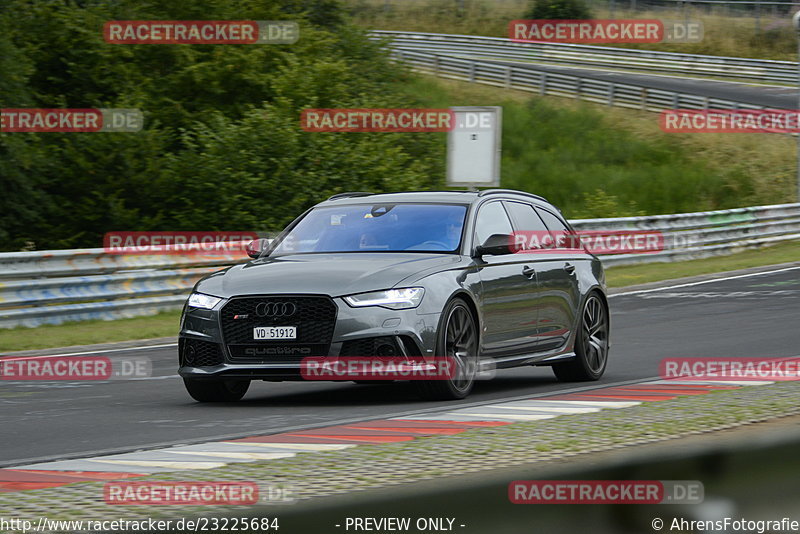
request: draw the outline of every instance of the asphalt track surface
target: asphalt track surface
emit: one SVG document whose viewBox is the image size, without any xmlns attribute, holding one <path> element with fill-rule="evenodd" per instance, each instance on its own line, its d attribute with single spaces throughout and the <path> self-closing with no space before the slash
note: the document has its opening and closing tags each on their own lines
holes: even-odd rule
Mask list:
<svg viewBox="0 0 800 534">
<path fill-rule="evenodd" d="M 548 368 L 529 367 L 499 371 L 495 379 L 479 383 L 468 400 L 446 403 L 419 401 L 408 384 L 358 385 L 350 383 L 254 382 L 242 402 L 208 406 L 192 402 L 176 374 L 176 349 L 175 345 L 94 353 L 115 358 L 144 355 L 153 362 L 153 377 L 134 380 L 66 382 L 0 381 L 0 466 L 4 467 L 41 461 L 143 449 L 170 444 L 182 444 L 334 424 L 339 422 L 396 416 L 523 396 L 532 397 L 588 385 L 558 383 Z M 800 323 L 800 266 L 636 292 L 623 292 L 612 296 L 612 348 L 605 378 L 590 387 L 657 377 L 659 362 L 666 357 L 786 357 L 800 355 L 797 342 Z"/>
<path fill-rule="evenodd" d="M 798 93 L 796 88 L 767 85 L 752 85 L 741 83 L 661 75 L 639 74 L 580 68 L 567 67 L 483 59 L 482 61 L 553 73 L 577 76 L 668 91 L 674 91 L 751 104 L 774 109 L 798 109 Z"/>
</svg>

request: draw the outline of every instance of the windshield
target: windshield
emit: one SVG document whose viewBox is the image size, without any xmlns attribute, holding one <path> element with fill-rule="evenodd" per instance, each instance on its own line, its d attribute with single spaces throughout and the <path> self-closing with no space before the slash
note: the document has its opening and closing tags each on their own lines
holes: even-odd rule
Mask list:
<svg viewBox="0 0 800 534">
<path fill-rule="evenodd" d="M 466 205 L 395 203 L 363 204 L 315 208 L 286 233 L 271 253 L 271 255 L 301 253 L 344 252 L 455 252 L 459 249 L 466 210 Z"/>
</svg>

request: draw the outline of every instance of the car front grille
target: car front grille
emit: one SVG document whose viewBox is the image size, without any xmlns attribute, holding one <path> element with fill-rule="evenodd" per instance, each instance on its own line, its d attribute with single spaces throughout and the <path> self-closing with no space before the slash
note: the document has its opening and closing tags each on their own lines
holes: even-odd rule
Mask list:
<svg viewBox="0 0 800 534">
<path fill-rule="evenodd" d="M 298 363 L 302 358 L 310 356 L 326 356 L 329 350 L 336 321 L 337 307 L 329 297 L 319 296 L 274 296 L 232 298 L 221 310 L 221 319 L 223 338 L 228 348 L 232 362 L 281 363 Z M 254 340 L 254 328 L 266 326 L 295 326 L 297 337 L 293 340 Z"/>
</svg>

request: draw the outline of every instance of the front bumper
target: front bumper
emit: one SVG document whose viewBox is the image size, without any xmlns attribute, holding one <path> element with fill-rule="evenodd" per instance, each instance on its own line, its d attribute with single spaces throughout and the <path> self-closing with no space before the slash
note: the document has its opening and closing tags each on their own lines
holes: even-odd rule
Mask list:
<svg viewBox="0 0 800 534">
<path fill-rule="evenodd" d="M 391 310 L 379 307 L 353 308 L 340 298 L 332 298 L 336 311 L 332 334 L 323 354 L 318 347 L 300 347 L 298 343 L 267 341 L 248 341 L 246 345 L 231 343 L 233 336 L 228 322 L 223 323 L 222 310 L 232 299 L 221 302 L 212 310 L 185 308 L 182 316 L 178 350 L 179 362 L 179 375 L 185 378 L 200 379 L 301 380 L 301 362 L 304 357 L 369 356 L 433 356 L 440 312 L 426 313 L 424 309 Z M 290 297 L 283 295 L 269 295 L 265 298 Z M 301 297 L 321 297 L 318 295 L 302 295 Z M 299 327 L 298 338 L 302 335 Z"/>
</svg>

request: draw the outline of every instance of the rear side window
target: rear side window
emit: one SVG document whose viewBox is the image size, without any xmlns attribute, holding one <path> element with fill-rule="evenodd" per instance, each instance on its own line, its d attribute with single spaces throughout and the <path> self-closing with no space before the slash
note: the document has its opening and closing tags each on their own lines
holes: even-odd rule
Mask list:
<svg viewBox="0 0 800 534">
<path fill-rule="evenodd" d="M 507 235 L 512 233 L 512 227 L 505 210 L 500 201 L 495 201 L 484 205 L 480 207 L 476 220 L 474 245 L 480 245 L 484 243 L 488 237 L 494 234 L 505 234 Z"/>
<path fill-rule="evenodd" d="M 518 202 L 506 202 L 506 207 L 513 220 L 516 231 L 538 231 L 547 232 L 548 228 L 536 213 L 531 205 Z"/>
<path fill-rule="evenodd" d="M 570 233 L 569 229 L 560 218 L 555 215 L 548 210 L 537 207 L 536 211 L 541 217 L 550 231 L 558 233 Z"/>
</svg>

